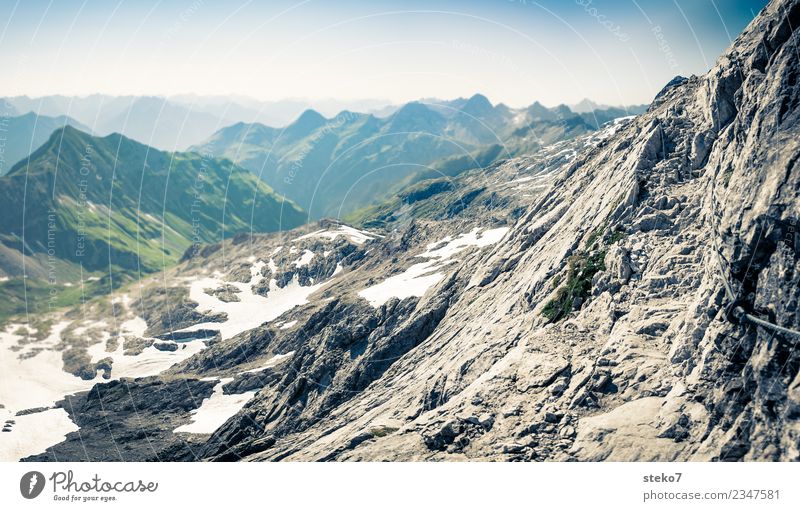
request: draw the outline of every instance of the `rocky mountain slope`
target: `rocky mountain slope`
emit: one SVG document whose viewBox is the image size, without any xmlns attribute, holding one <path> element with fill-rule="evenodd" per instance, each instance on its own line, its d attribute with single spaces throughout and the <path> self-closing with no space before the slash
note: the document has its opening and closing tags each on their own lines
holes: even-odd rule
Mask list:
<svg viewBox="0 0 800 511">
<path fill-rule="evenodd" d="M 447 310 L 432 332 L 418 347 L 403 354 L 371 385 L 321 414 L 310 405 L 307 388 L 319 381 L 311 368 L 295 367 L 298 377 L 288 378 L 282 395 L 266 389 L 212 438 L 206 456 L 254 459 L 383 459 L 770 460 L 798 458 L 798 375 L 797 336 L 736 318 L 734 305 L 753 315 L 797 331 L 798 271 L 796 225 L 798 210 L 797 75 L 798 2 L 773 2 L 706 77 L 678 81 L 661 93 L 649 111 L 595 149 L 583 153 L 494 249 L 453 270 L 448 281 L 416 304 L 417 312 Z M 725 282 L 733 287 L 735 303 L 726 296 Z M 549 322 L 561 309 L 565 319 Z"/>
<path fill-rule="evenodd" d="M 240 235 L 223 243 L 189 249 L 178 266 L 129 286 L 107 298 L 97 298 L 82 307 L 7 325 L 0 338 L 8 373 L 15 372 L 31 391 L 18 396 L 10 385 L 0 401 L 13 424 L 8 433 L 13 449 L 0 453 L 4 460 L 34 454 L 66 437 L 62 443 L 47 450 L 46 459 L 194 459 L 211 433 L 255 395 L 266 379 L 277 382 L 287 364 L 307 343 L 309 323 L 328 315 L 328 321 L 375 315 L 384 303 L 398 303 L 397 295 L 404 297 L 406 316 L 411 314 L 415 302 L 461 260 L 459 256 L 497 244 L 511 222 L 518 218 L 531 194 L 537 194 L 551 175 L 543 172 L 544 161 L 554 158 L 567 165 L 562 148 L 495 165 L 488 169 L 483 179 L 473 172 L 452 183 L 452 187 L 415 203 L 424 209 L 393 219 L 389 234 L 360 230 L 330 220 L 284 233 Z M 116 430 L 109 432 L 95 414 L 115 413 Z M 45 420 L 51 424 L 43 438 L 25 436 Z M 129 414 L 138 403 L 147 404 L 148 413 Z M 195 382 L 216 381 L 214 392 Z M 204 409 L 204 398 L 220 401 Z M 442 204 L 441 208 L 424 207 L 422 202 Z M 106 388 L 102 381 L 125 383 Z M 41 372 L 59 377 L 37 377 Z M 90 436 L 92 448 L 83 449 Z M 170 411 L 168 420 L 158 411 Z M 336 303 L 335 315 L 327 311 Z"/>
<path fill-rule="evenodd" d="M 281 234 L 244 236 L 186 252 L 179 266 L 80 311 L 67 311 L 35 325 L 10 325 L 0 336 L 2 349 L 18 358 L 0 357 L 34 392 L 0 394 L 8 430 L 0 434 L 3 457 L 42 460 L 639 460 L 800 460 L 800 334 L 797 218 L 800 214 L 798 44 L 800 37 L 800 0 L 771 2 L 705 76 L 673 79 L 642 116 L 609 124 L 601 132 L 454 178 L 421 182 L 364 217 L 365 231 L 331 221 Z M 30 440 L 46 418 L 51 429 Z M 61 368 L 42 379 L 36 368 Z"/>
</svg>

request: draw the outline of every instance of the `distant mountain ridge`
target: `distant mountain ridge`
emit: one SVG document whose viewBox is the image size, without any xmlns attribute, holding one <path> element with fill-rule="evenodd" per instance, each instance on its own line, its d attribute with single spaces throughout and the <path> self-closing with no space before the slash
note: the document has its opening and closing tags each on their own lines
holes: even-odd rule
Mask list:
<svg viewBox="0 0 800 511">
<path fill-rule="evenodd" d="M 287 125 L 303 111 L 313 105 L 332 115 L 346 108 L 371 112 L 385 107 L 388 102 L 379 100 L 347 101 L 323 100 L 314 101 L 296 100 L 260 101 L 245 97 L 233 96 L 209 96 L 187 95 L 166 97 L 156 96 L 113 96 L 101 94 L 94 94 L 86 96 L 70 96 L 56 95 L 37 97 L 19 96 L 0 98 L 7 116 L 30 112 L 48 116 L 66 115 L 75 119 L 96 134 L 103 136 L 116 132 L 162 150 L 183 150 L 205 140 L 222 127 L 241 122 L 265 122 L 280 126 Z"/>
<path fill-rule="evenodd" d="M 470 98 L 435 102 L 418 101 L 407 103 L 387 117 L 345 111 L 329 119 L 312 110 L 307 110 L 294 122 L 284 128 L 269 127 L 259 123 L 238 123 L 219 130 L 205 142 L 191 149 L 228 158 L 249 169 L 275 189 L 298 203 L 314 218 L 345 215 L 386 196 L 417 179 L 418 174 L 442 173 L 454 174 L 453 159 L 462 159 L 461 170 L 477 167 L 494 160 L 480 162 L 473 155 L 494 153 L 494 158 L 504 158 L 536 150 L 543 146 L 590 132 L 616 118 L 642 112 L 613 109 L 577 114 L 564 105 L 548 109 L 537 102 L 525 109 L 513 109 L 503 104 L 493 105 L 484 95 L 476 94 Z"/>
<path fill-rule="evenodd" d="M 292 124 L 303 111 L 314 109 L 326 117 L 334 117 L 343 111 L 361 112 L 381 118 L 390 116 L 404 106 L 378 99 L 349 100 L 313 100 L 291 99 L 263 101 L 241 96 L 206 96 L 190 94 L 165 97 L 157 96 L 114 96 L 102 94 L 94 94 L 86 96 L 53 95 L 40 97 L 19 96 L 0 98 L 1 108 L 7 117 L 33 112 L 41 116 L 56 117 L 66 115 L 82 125 L 81 129 L 103 136 L 116 132 L 162 150 L 184 150 L 191 146 L 200 144 L 221 128 L 241 122 L 283 127 Z M 447 116 L 446 110 L 454 111 L 471 102 L 481 102 L 485 110 L 492 105 L 483 95 L 476 95 L 471 98 L 458 98 L 454 100 L 431 99 L 419 101 Z M 498 105 L 498 110 L 514 110 L 504 105 Z M 573 110 L 577 113 L 588 113 L 591 109 Z M 477 104 L 468 105 L 468 111 L 477 108 Z"/>
<path fill-rule="evenodd" d="M 0 118 L 0 138 L 2 138 L 2 144 L 0 152 L 0 176 L 6 174 L 14 164 L 25 158 L 34 150 L 46 142 L 54 131 L 68 125 L 89 133 L 90 129 L 74 119 L 63 115 L 55 117 L 35 114 L 31 112 L 17 116 L 9 116 Z"/>
</svg>

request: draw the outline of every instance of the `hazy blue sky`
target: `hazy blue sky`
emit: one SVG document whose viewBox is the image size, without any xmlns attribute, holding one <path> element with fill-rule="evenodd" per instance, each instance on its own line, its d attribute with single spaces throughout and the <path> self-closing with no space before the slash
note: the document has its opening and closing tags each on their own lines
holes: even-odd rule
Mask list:
<svg viewBox="0 0 800 511">
<path fill-rule="evenodd" d="M 519 106 L 538 100 L 549 105 L 574 102 L 585 97 L 612 104 L 647 102 L 673 75 L 703 74 L 767 1 L 763 0 L 478 0 L 344 1 L 278 0 L 262 1 L 168 0 L 0 1 L 0 65 L 4 71 L 0 95 L 89 94 L 241 94 L 263 99 L 302 98 L 384 98 L 397 102 L 423 97 L 449 98 L 483 92 L 493 101 Z"/>
</svg>

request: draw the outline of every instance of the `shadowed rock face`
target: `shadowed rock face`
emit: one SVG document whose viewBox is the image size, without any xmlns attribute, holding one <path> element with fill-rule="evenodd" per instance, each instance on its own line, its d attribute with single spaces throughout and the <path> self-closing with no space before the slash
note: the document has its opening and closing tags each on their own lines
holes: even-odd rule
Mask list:
<svg viewBox="0 0 800 511">
<path fill-rule="evenodd" d="M 123 380 L 102 384 L 97 384 L 88 392 L 70 397 L 58 405 L 67 411 L 73 421 L 81 428 L 79 432 L 69 434 L 64 442 L 51 447 L 43 454 L 30 457 L 24 461 L 150 461 L 179 460 L 192 461 L 196 459 L 191 440 L 175 434 L 173 430 L 181 425 L 189 422 L 191 411 L 197 408 L 202 401 L 210 396 L 215 382 L 184 379 L 167 382 L 151 378 L 133 381 Z"/>
<path fill-rule="evenodd" d="M 104 416 L 93 407 L 93 393 L 109 398 L 112 415 L 123 423 L 130 459 L 283 460 L 800 460 L 800 359 L 793 336 L 746 319 L 755 317 L 787 329 L 799 330 L 800 270 L 797 225 L 800 215 L 799 58 L 800 0 L 771 2 L 706 76 L 672 80 L 641 117 L 611 124 L 595 134 L 443 182 L 420 183 L 383 205 L 370 220 L 382 233 L 355 233 L 330 221 L 282 235 L 254 236 L 194 251 L 162 278 L 142 284 L 148 304 L 140 308 L 151 332 L 160 334 L 200 323 L 223 323 L 231 318 L 197 310 L 187 297 L 187 282 L 199 276 L 219 275 L 205 293 L 232 307 L 250 299 L 242 284 L 260 298 L 274 299 L 291 286 L 319 286 L 307 300 L 253 329 L 214 338 L 205 349 L 151 379 L 101 384 L 77 399 L 79 410 L 67 409 L 83 435 L 98 440 L 97 459 L 119 459 L 100 452 L 108 436 Z M 255 395 L 211 435 L 172 434 L 193 408 L 186 395 L 209 395 L 214 384 L 198 378 L 230 379 L 222 387 L 228 395 L 255 391 Z M 372 304 L 360 292 L 387 282 L 396 282 L 395 298 Z M 72 436 L 53 450 L 65 459 L 85 459 Z M 423 292 L 408 293 L 411 276 L 435 277 Z M 508 232 L 488 243 L 480 237 L 501 225 Z M 152 413 L 135 423 L 134 405 Z M 157 421 L 165 414 L 173 418 L 166 426 Z"/>
</svg>

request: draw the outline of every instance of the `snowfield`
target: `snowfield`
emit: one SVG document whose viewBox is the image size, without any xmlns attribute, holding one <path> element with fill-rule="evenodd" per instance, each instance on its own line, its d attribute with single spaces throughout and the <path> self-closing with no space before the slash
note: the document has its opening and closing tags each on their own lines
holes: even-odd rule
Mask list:
<svg viewBox="0 0 800 511">
<path fill-rule="evenodd" d="M 11 324 L 0 335 L 0 405 L 0 417 L 4 421 L 15 421 L 7 426 L 8 431 L 0 432 L 0 461 L 15 461 L 28 456 L 42 453 L 48 447 L 64 440 L 67 434 L 79 430 L 64 410 L 51 408 L 66 396 L 90 390 L 95 384 L 110 381 L 102 378 L 102 370 L 93 380 L 85 380 L 64 371 L 62 353 L 56 347 L 61 341 L 61 334 L 71 321 L 61 321 L 54 324 L 46 339 L 25 345 L 22 350 L 14 351 L 23 337 L 12 333 L 23 325 Z M 151 346 L 144 349 L 139 355 L 132 356 L 123 354 L 123 338 L 119 337 L 117 349 L 113 352 L 105 352 L 106 343 L 111 335 L 105 331 L 99 341 L 87 349 L 93 363 L 106 358 L 113 359 L 111 378 L 154 376 L 207 347 L 201 339 L 180 344 L 179 349 L 173 352 L 159 350 Z M 121 323 L 120 334 L 142 336 L 147 327 L 146 322 L 139 316 Z M 93 328 L 108 328 L 107 323 L 102 321 L 85 323 L 73 331 L 79 334 Z M 39 412 L 16 416 L 17 412 L 36 408 L 50 408 Z"/>
<path fill-rule="evenodd" d="M 78 426 L 73 423 L 64 409 L 58 408 L 20 416 L 14 416 L 8 410 L 0 409 L 0 419 L 4 425 L 8 419 L 16 422 L 10 426 L 11 431 L 2 432 L 0 438 L 0 461 L 17 461 L 28 456 L 42 453 L 49 447 L 65 440 L 67 434 L 79 430 Z"/>
<path fill-rule="evenodd" d="M 295 241 L 314 238 L 326 238 L 332 241 L 336 239 L 339 235 L 345 237 L 355 244 L 360 245 L 367 241 L 382 237 L 380 235 L 366 231 L 360 230 L 344 225 L 340 225 L 337 229 L 329 230 L 322 229 L 299 237 L 294 240 Z"/>
<path fill-rule="evenodd" d="M 279 287 L 274 278 L 270 278 L 268 296 L 266 297 L 253 293 L 251 286 L 257 283 L 262 277 L 260 273 L 263 266 L 267 264 L 274 274 L 277 269 L 274 262 L 271 258 L 269 263 L 257 262 L 251 267 L 251 280 L 247 283 L 223 281 L 220 276 L 207 277 L 194 280 L 190 287 L 190 299 L 198 303 L 197 311 L 214 313 L 223 312 L 227 314 L 227 320 L 223 322 L 205 322 L 181 329 L 176 332 L 191 332 L 204 329 L 219 330 L 222 339 L 229 339 L 240 333 L 253 329 L 265 323 L 273 320 L 294 307 L 308 303 L 307 298 L 326 284 L 301 286 L 296 276 L 283 288 Z M 204 292 L 207 288 L 215 289 L 224 285 L 229 285 L 238 289 L 239 302 L 225 302 Z"/>
<path fill-rule="evenodd" d="M 40 343 L 36 343 L 36 347 L 42 349 L 36 355 L 20 357 L 21 353 L 34 353 L 29 348 L 17 353 L 11 349 L 22 337 L 11 333 L 19 324 L 9 325 L 5 332 L 0 333 L 0 373 L 2 377 L 0 384 L 0 404 L 5 405 L 5 411 L 14 412 L 31 408 L 50 407 L 66 395 L 87 390 L 93 386 L 94 381 L 86 381 L 63 371 L 63 364 L 61 352 L 51 349 L 60 341 L 60 334 L 70 322 L 62 321 L 54 325 L 49 336 Z"/>
<path fill-rule="evenodd" d="M 402 273 L 388 278 L 380 283 L 360 291 L 358 294 L 365 299 L 375 308 L 380 307 L 392 298 L 404 299 L 410 297 L 422 297 L 428 290 L 446 276 L 441 270 L 447 265 L 456 261 L 450 258 L 469 247 L 485 247 L 499 242 L 508 231 L 509 227 L 502 227 L 481 232 L 481 228 L 476 228 L 469 232 L 461 234 L 455 238 L 448 236 L 439 241 L 427 245 L 426 251 L 416 256 L 429 260 L 424 262 L 414 264 Z"/>
<path fill-rule="evenodd" d="M 211 396 L 203 400 L 199 408 L 192 412 L 192 422 L 176 428 L 174 432 L 178 433 L 211 434 L 228 419 L 235 414 L 255 395 L 255 391 L 250 391 L 239 394 L 227 395 L 223 393 L 223 386 L 233 380 L 233 378 L 222 378 L 214 388 Z"/>
</svg>

